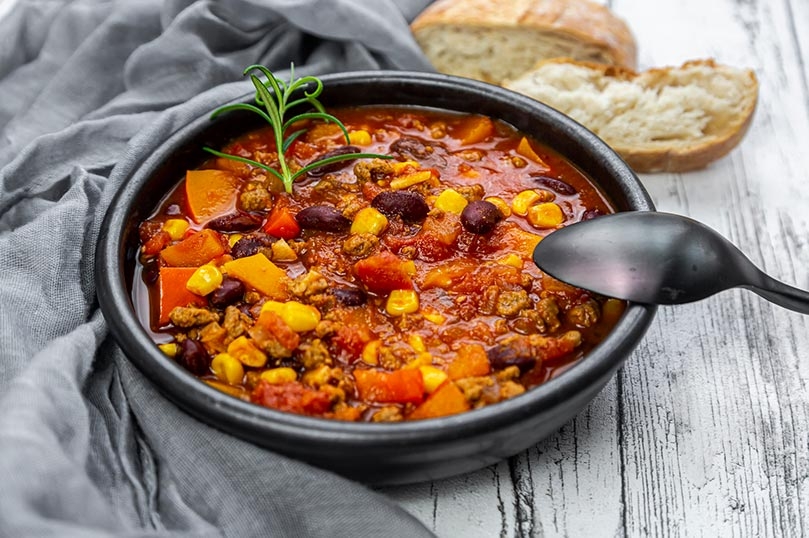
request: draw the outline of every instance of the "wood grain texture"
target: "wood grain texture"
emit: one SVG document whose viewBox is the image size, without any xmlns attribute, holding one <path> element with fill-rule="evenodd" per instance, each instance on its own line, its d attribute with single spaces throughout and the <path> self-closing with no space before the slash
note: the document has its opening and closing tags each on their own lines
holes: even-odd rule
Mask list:
<svg viewBox="0 0 809 538">
<path fill-rule="evenodd" d="M 767 303 L 747 290 L 732 290 L 691 305 L 661 308 L 647 336 L 616 377 L 586 410 L 552 437 L 513 458 L 475 473 L 431 483 L 383 490 L 443 537 L 612 536 L 801 536 L 809 534 L 809 318 Z M 677 65 L 688 59 L 711 57 L 728 64 L 754 68 L 761 83 L 759 106 L 749 133 L 737 150 L 705 170 L 684 174 L 645 175 L 640 177 L 660 210 L 689 215 L 714 228 L 737 244 L 758 266 L 783 281 L 809 290 L 809 1 L 800 0 L 611 0 L 608 4 L 629 23 L 638 41 L 641 67 Z"/>
</svg>

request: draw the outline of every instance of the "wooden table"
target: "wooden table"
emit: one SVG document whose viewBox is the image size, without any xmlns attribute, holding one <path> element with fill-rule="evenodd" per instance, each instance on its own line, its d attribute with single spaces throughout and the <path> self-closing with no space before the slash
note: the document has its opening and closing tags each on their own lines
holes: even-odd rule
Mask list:
<svg viewBox="0 0 809 538">
<path fill-rule="evenodd" d="M 644 340 L 617 376 L 588 408 L 555 435 L 507 461 L 465 476 L 383 490 L 442 537 L 581 536 L 797 536 L 809 530 L 809 318 L 770 304 L 748 291 L 732 290 L 695 304 L 662 308 Z M 641 68 L 678 64 L 690 59 L 712 57 L 723 63 L 754 68 L 761 83 L 759 105 L 752 125 L 741 145 L 728 156 L 700 172 L 640 176 L 659 210 L 687 215 L 706 223 L 736 243 L 759 267 L 784 281 L 809 290 L 809 0 L 612 0 L 611 7 L 630 24 L 638 42 Z"/>
</svg>

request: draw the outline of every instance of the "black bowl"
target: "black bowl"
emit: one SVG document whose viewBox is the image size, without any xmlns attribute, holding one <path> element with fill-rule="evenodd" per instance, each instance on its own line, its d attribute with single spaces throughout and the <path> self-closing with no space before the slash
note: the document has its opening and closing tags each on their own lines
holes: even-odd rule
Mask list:
<svg viewBox="0 0 809 538">
<path fill-rule="evenodd" d="M 597 395 L 642 338 L 655 313 L 655 307 L 632 304 L 605 340 L 565 373 L 517 397 L 480 409 L 449 417 L 401 423 L 354 423 L 314 418 L 276 411 L 236 399 L 202 383 L 161 353 L 137 319 L 131 296 L 131 285 L 138 245 L 137 222 L 146 217 L 189 168 L 197 166 L 207 157 L 200 149 L 206 145 L 216 147 L 258 125 L 253 116 L 231 113 L 211 122 L 207 114 L 194 120 L 168 138 L 131 173 L 109 208 L 98 244 L 95 270 L 100 305 L 114 337 L 134 364 L 174 403 L 204 422 L 256 444 L 372 484 L 398 484 L 440 478 L 480 468 L 520 452 L 550 434 L 572 418 Z M 527 97 L 483 83 L 444 75 L 398 72 L 362 72 L 323 76 L 325 90 L 320 99 L 327 107 L 369 104 L 418 105 L 484 114 L 505 121 L 558 151 L 597 183 L 618 210 L 654 210 L 652 202 L 634 173 L 605 143 L 573 120 Z M 238 101 L 252 102 L 252 93 Z"/>
</svg>

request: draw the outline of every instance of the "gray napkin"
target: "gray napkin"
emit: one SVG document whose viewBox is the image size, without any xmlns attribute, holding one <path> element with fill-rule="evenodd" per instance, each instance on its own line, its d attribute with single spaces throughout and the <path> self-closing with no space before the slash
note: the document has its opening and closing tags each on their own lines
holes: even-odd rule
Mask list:
<svg viewBox="0 0 809 538">
<path fill-rule="evenodd" d="M 167 134 L 215 105 L 249 91 L 240 71 L 249 64 L 260 63 L 280 72 L 294 60 L 300 74 L 351 70 L 361 68 L 430 69 L 410 36 L 406 21 L 420 11 L 430 0 L 117 0 L 21 0 L 0 23 L 0 536 L 104 536 L 108 535 L 205 536 L 417 536 L 430 534 L 413 517 L 366 487 L 240 441 L 192 419 L 166 401 L 128 361 L 109 337 L 96 303 L 93 276 L 94 249 L 103 213 L 123 179 Z"/>
</svg>

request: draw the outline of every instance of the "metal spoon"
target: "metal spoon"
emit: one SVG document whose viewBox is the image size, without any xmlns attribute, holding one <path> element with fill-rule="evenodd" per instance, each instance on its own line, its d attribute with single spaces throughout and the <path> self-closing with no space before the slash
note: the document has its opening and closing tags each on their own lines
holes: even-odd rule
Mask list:
<svg viewBox="0 0 809 538">
<path fill-rule="evenodd" d="M 662 304 L 680 304 L 696 301 L 733 287 L 747 288 L 771 302 L 798 312 L 809 314 L 809 293 L 777 281 L 760 270 L 738 249 L 714 230 L 692 219 L 672 214 L 653 212 L 626 212 L 601 217 L 571 225 L 553 232 L 543 239 L 534 250 L 533 259 L 540 269 L 564 282 L 605 295 L 641 303 Z"/>
</svg>

